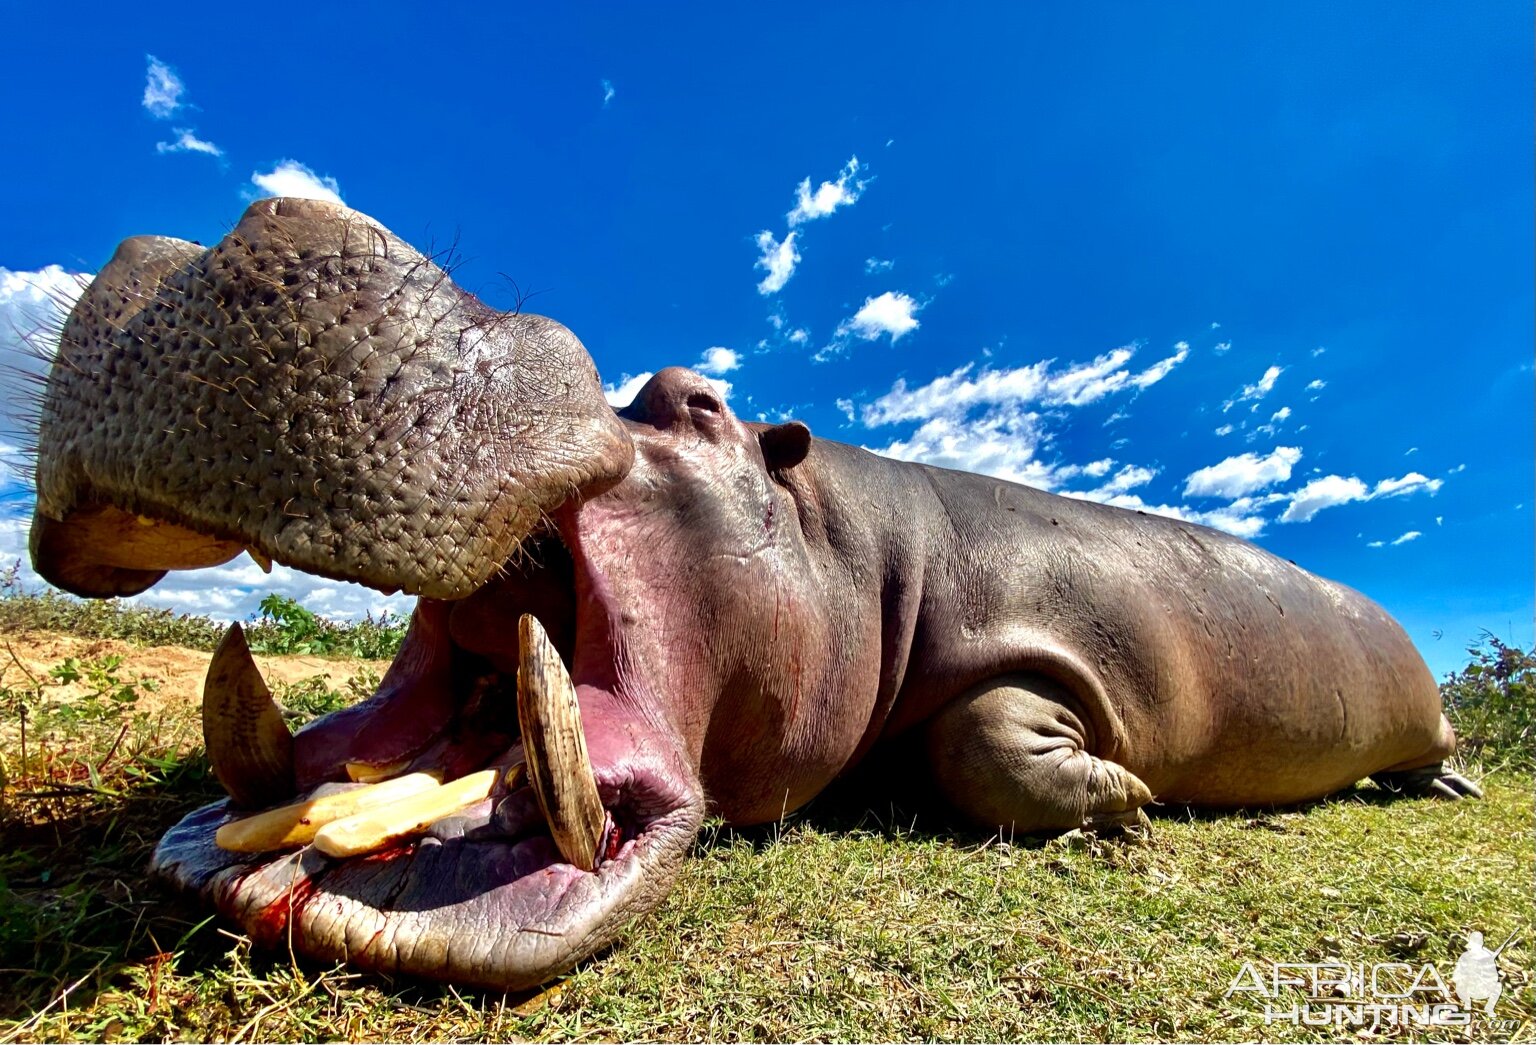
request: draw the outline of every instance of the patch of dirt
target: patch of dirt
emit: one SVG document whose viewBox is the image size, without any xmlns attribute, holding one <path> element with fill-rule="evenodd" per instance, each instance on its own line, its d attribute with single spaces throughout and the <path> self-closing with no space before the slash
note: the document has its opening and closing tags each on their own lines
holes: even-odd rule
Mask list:
<svg viewBox="0 0 1536 1045">
<path fill-rule="evenodd" d="M 47 632 L 23 632 L 0 636 L 0 686 L 28 686 L 31 678 L 44 683 L 49 696 L 65 701 L 90 692 L 85 680 L 62 685 L 49 678 L 49 671 L 71 656 L 84 663 L 110 656 L 123 658 L 114 673 L 118 681 L 126 684 L 152 679 L 154 686 L 141 686 L 136 709 L 149 712 L 200 706 L 203 683 L 212 654 L 178 647 L 143 647 L 119 640 L 83 638 Z M 324 675 L 333 688 L 342 688 L 350 678 L 369 670 L 382 675 L 388 662 L 313 656 L 266 656 L 257 654 L 254 658 L 269 686 L 297 682 Z"/>
</svg>

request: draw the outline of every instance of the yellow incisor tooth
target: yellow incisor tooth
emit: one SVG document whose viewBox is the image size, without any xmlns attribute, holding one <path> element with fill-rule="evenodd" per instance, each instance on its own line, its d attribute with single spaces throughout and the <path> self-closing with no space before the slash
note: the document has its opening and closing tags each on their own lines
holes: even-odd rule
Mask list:
<svg viewBox="0 0 1536 1045">
<path fill-rule="evenodd" d="M 244 853 L 260 853 L 303 845 L 311 841 L 319 830 L 330 823 L 440 786 L 440 776 L 420 771 L 383 782 L 323 796 L 281 807 L 225 824 L 216 831 L 215 844 L 228 851 Z"/>
<path fill-rule="evenodd" d="M 473 773 L 430 790 L 413 794 L 387 806 L 378 806 L 353 816 L 327 824 L 314 836 L 314 845 L 320 852 L 335 858 L 347 858 L 372 852 L 392 843 L 421 834 L 436 821 L 489 797 L 499 776 L 499 770 L 489 769 Z"/>
<path fill-rule="evenodd" d="M 371 784 L 387 780 L 399 775 L 411 762 L 410 758 L 384 764 L 378 764 L 348 761 L 345 765 L 345 770 L 350 781 Z"/>
</svg>

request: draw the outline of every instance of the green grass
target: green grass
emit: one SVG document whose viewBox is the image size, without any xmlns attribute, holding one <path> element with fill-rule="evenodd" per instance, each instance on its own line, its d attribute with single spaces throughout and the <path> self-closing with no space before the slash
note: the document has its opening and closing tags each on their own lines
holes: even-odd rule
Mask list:
<svg viewBox="0 0 1536 1045">
<path fill-rule="evenodd" d="M 840 787 L 785 824 L 746 831 L 707 828 L 664 907 L 634 925 L 620 945 L 579 968 L 550 992 L 512 997 L 370 976 L 257 950 L 199 907 L 148 882 L 143 868 L 158 836 L 188 810 L 219 795 L 198 746 L 193 708 L 150 716 L 111 696 L 135 680 L 129 664 L 76 664 L 100 706 L 90 714 L 34 716 L 23 760 L 14 709 L 48 694 L 0 693 L 0 984 L 0 1040 L 334 1039 L 987 1040 L 1336 1040 L 1353 1032 L 1262 1024 L 1252 997 L 1222 997 L 1245 961 L 1434 962 L 1445 976 L 1472 929 L 1496 943 L 1517 934 L 1500 958 L 1507 982 L 1497 1024 L 1390 1035 L 1411 1040 L 1531 1040 L 1536 1023 L 1529 978 L 1535 930 L 1532 775 L 1494 722 L 1471 773 L 1484 779 L 1484 802 L 1393 801 L 1369 786 L 1301 810 L 1214 815 L 1162 809 L 1147 840 L 996 841 L 955 827 L 919 794 L 891 794 L 869 778 Z M 278 694 L 298 718 L 356 699 L 372 682 L 345 687 L 303 683 Z"/>
</svg>

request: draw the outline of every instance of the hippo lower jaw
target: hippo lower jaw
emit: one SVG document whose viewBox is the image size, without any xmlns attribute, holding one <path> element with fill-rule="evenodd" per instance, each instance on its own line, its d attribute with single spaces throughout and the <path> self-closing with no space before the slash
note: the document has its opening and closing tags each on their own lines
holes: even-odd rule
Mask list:
<svg viewBox="0 0 1536 1045">
<path fill-rule="evenodd" d="M 618 648 L 617 610 L 581 562 L 571 513 L 563 513 L 563 544 L 546 533 L 529 554 L 551 560 L 538 567 L 525 565 L 475 595 L 466 618 L 481 622 L 526 611 L 545 618 L 574 683 L 596 788 L 605 816 L 595 871 L 583 870 L 561 853 L 526 773 L 501 774 L 490 797 L 436 821 L 425 832 L 348 859 L 330 858 L 313 843 L 289 852 L 251 855 L 225 851 L 214 840 L 220 827 L 253 814 L 253 805 L 290 803 L 295 795 L 275 792 L 238 810 L 231 799 L 198 809 L 165 834 L 152 859 L 153 870 L 178 886 L 203 894 L 261 945 L 283 947 L 320 959 L 498 989 L 520 989 L 545 981 L 611 942 L 631 919 L 663 900 L 698 830 L 705 806 L 697 779 L 670 728 L 647 715 L 646 685 L 624 679 L 625 652 Z M 429 768 L 452 780 L 489 766 L 501 770 L 527 762 L 515 707 L 518 629 L 503 628 L 498 642 L 452 619 L 459 603 L 422 599 L 402 649 L 373 699 L 313 722 L 293 738 L 291 772 L 298 796 L 340 790 L 371 768 L 390 776 Z M 234 795 L 247 768 L 225 752 L 239 746 L 210 740 L 210 756 Z"/>
</svg>

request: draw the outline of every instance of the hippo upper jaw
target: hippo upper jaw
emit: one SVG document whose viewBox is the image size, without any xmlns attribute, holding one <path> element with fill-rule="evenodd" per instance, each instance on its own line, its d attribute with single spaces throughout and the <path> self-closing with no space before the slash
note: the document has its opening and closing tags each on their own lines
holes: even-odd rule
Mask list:
<svg viewBox="0 0 1536 1045">
<path fill-rule="evenodd" d="M 548 513 L 576 493 L 591 495 L 623 477 L 633 460 L 629 438 L 605 401 L 594 363 L 571 331 L 546 317 L 494 310 L 454 284 L 446 270 L 364 214 L 316 200 L 272 199 L 254 202 L 236 227 L 211 249 L 162 236 L 127 239 L 67 316 L 43 396 L 37 436 L 37 506 L 30 543 L 35 566 L 51 583 L 84 596 L 130 595 L 150 587 L 168 570 L 226 562 L 242 550 L 319 575 L 437 598 L 463 598 L 490 579 Z"/>
<path fill-rule="evenodd" d="M 294 779 L 300 797 L 348 790 L 347 777 L 372 766 L 399 777 L 430 769 L 453 781 L 493 767 L 498 779 L 488 798 L 436 821 L 424 832 L 350 858 L 336 859 L 313 843 L 261 854 L 229 852 L 215 841 L 220 829 L 256 812 L 224 801 L 197 810 L 165 834 L 152 860 L 155 873 L 208 899 L 259 943 L 367 968 L 500 989 L 519 989 L 545 981 L 613 941 L 628 922 L 663 901 L 704 817 L 704 795 L 681 739 L 655 710 L 647 682 L 626 677 L 619 619 L 624 615 L 581 557 L 575 510 L 557 513 L 564 540 L 547 529 L 507 575 L 461 602 L 421 600 L 404 645 L 373 699 L 313 722 L 293 738 Z M 514 715 L 517 629 L 496 626 L 537 609 L 569 669 L 605 822 L 595 868 L 585 871 L 563 855 L 524 769 L 529 758 Z M 241 770 L 215 764 L 222 779 Z"/>
</svg>

